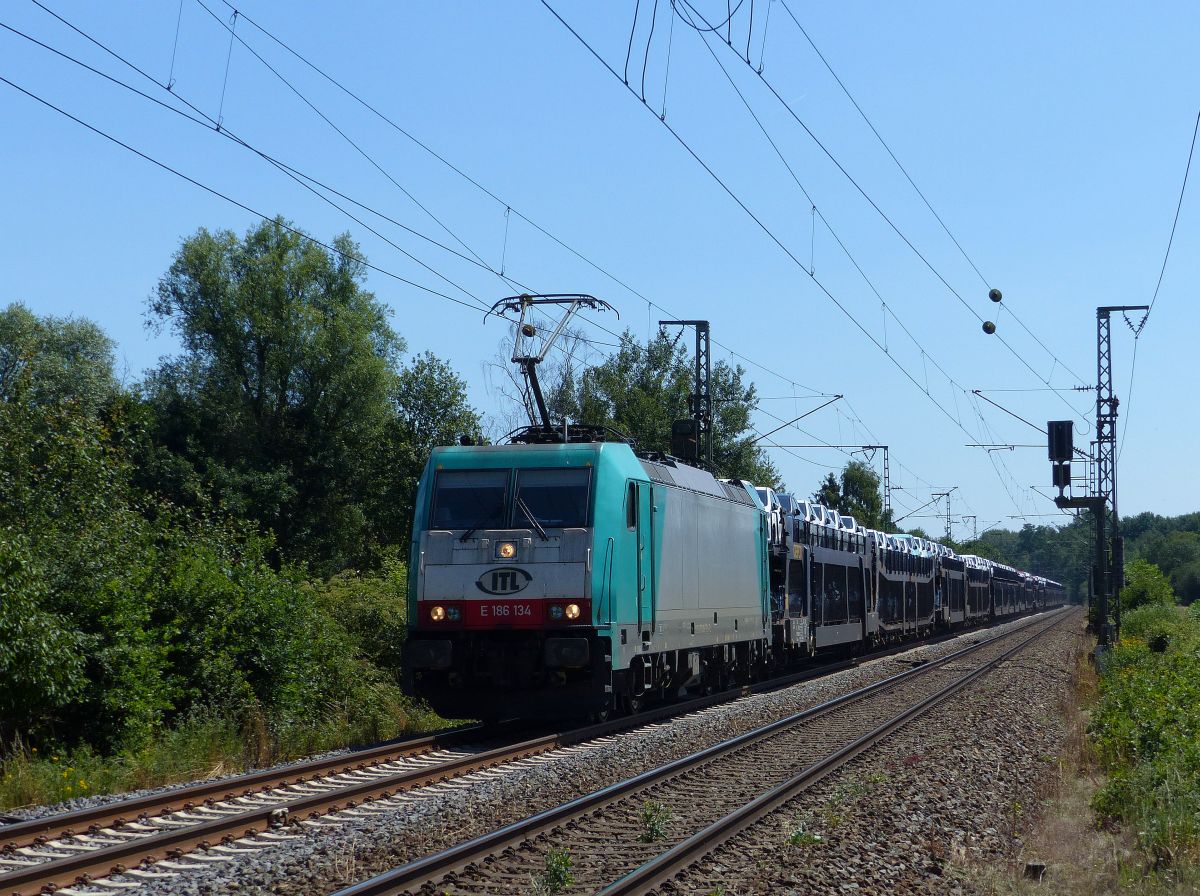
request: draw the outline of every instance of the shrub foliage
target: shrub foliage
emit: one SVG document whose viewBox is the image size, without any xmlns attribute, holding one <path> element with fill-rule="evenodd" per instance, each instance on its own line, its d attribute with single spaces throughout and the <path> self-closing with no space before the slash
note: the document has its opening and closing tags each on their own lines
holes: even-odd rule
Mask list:
<svg viewBox="0 0 1200 896">
<path fill-rule="evenodd" d="M 1152 597 L 1124 618 L 1121 642 L 1106 655 L 1101 677 L 1099 701 L 1089 726 L 1096 752 L 1109 777 L 1096 798 L 1095 807 L 1104 816 L 1127 822 L 1156 864 L 1200 859 L 1200 614 L 1156 600 L 1153 584 L 1147 590 Z M 1138 576 L 1142 584 L 1159 582 L 1162 574 L 1148 563 Z"/>
</svg>

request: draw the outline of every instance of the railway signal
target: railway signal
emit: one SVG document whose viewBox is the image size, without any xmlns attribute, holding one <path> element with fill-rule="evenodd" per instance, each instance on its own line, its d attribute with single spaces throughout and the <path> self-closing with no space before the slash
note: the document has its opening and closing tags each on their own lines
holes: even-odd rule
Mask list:
<svg viewBox="0 0 1200 896">
<path fill-rule="evenodd" d="M 1096 562 L 1092 588 L 1096 601 L 1096 617 L 1100 646 L 1107 647 L 1119 636 L 1121 612 L 1119 595 L 1124 583 L 1123 542 L 1119 533 L 1119 519 L 1117 510 L 1116 443 L 1118 400 L 1113 390 L 1110 316 L 1112 312 L 1148 310 L 1148 306 L 1102 306 L 1097 308 L 1097 362 L 1095 455 L 1091 459 L 1096 465 L 1097 475 L 1093 493 L 1083 497 L 1067 496 L 1063 493 L 1071 484 L 1069 462 L 1074 454 L 1086 455 L 1074 448 L 1070 421 L 1050 421 L 1047 426 L 1049 458 L 1054 464 L 1053 484 L 1061 490 L 1055 502 L 1058 507 L 1092 510 L 1095 521 Z"/>
</svg>

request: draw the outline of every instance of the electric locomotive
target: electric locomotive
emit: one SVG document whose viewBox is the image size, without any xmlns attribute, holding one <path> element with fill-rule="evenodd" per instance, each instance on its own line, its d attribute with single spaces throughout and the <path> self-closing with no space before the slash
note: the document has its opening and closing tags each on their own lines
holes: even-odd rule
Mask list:
<svg viewBox="0 0 1200 896">
<path fill-rule="evenodd" d="M 419 485 L 411 555 L 405 687 L 445 717 L 471 718 L 576 716 L 637 709 L 647 697 L 671 697 L 687 689 L 719 688 L 765 667 L 769 632 L 767 516 L 752 486 L 718 480 L 704 470 L 668 459 L 642 459 L 624 442 L 553 443 L 435 448 Z"/>
</svg>

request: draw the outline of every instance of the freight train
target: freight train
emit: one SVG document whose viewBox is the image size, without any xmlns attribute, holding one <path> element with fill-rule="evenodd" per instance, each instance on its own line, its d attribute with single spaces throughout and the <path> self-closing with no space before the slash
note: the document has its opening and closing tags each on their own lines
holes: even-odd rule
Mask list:
<svg viewBox="0 0 1200 896">
<path fill-rule="evenodd" d="M 872 530 L 830 508 L 736 480 L 720 480 L 705 470 L 663 455 L 640 455 L 624 442 L 567 441 L 435 448 L 418 487 L 411 554 L 405 687 L 445 717 L 490 719 L 582 716 L 637 711 L 643 704 L 757 679 L 823 654 L 848 653 L 1061 604 L 1064 591 L 1059 583 L 975 556 L 964 556 L 927 539 Z"/>
</svg>

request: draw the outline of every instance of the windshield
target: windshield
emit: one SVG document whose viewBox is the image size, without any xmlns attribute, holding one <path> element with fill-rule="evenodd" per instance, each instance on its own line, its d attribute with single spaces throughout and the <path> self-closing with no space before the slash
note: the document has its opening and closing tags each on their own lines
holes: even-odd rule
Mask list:
<svg viewBox="0 0 1200 896">
<path fill-rule="evenodd" d="M 551 470 L 519 470 L 517 476 L 517 494 L 514 504 L 513 522 L 517 527 L 528 524 L 530 514 L 536 523 L 547 528 L 586 527 L 589 497 L 590 469 L 555 469 Z"/>
<path fill-rule="evenodd" d="M 480 471 L 455 471 L 445 470 L 438 472 L 430 524 L 431 529 L 471 529 L 503 527 L 505 522 L 506 488 L 509 474 L 508 470 Z"/>
</svg>

